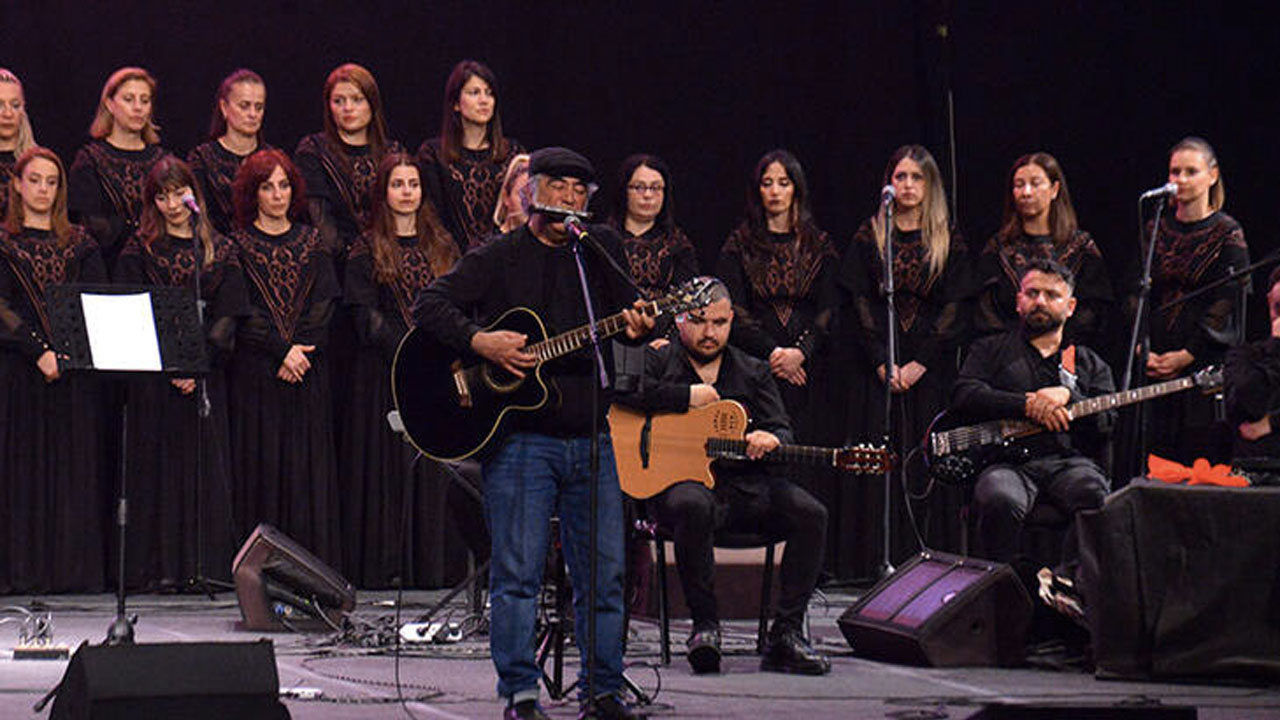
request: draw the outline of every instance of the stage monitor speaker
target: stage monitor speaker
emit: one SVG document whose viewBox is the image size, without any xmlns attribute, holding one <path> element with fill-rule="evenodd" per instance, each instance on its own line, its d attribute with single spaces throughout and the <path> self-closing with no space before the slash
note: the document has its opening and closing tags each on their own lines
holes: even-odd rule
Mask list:
<svg viewBox="0 0 1280 720">
<path fill-rule="evenodd" d="M 1024 640 L 1032 609 L 1031 600 L 1009 565 L 933 552 L 920 553 L 892 575 L 882 580 L 839 618 L 838 625 L 857 656 L 904 664 L 938 666 L 1009 666 L 1022 663 Z"/>
<path fill-rule="evenodd" d="M 259 524 L 238 552 L 233 562 L 233 575 L 239 606 L 243 616 L 242 629 L 254 630 L 311 629 L 320 625 L 327 627 L 338 624 L 342 613 L 353 609 L 356 601 L 355 589 L 347 580 L 281 531 L 267 524 Z"/>
<path fill-rule="evenodd" d="M 276 720 L 290 718 L 289 710 L 279 702 L 279 684 L 272 643 L 268 639 L 250 643 L 181 643 L 98 646 L 82 644 L 71 659 L 55 697 L 50 720 L 133 720 L 139 718 L 182 718 L 186 720 Z"/>
</svg>

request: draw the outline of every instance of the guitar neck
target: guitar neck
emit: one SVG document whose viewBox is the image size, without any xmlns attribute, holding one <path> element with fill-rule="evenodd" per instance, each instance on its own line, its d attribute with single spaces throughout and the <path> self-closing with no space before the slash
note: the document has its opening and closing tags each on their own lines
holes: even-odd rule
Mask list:
<svg viewBox="0 0 1280 720">
<path fill-rule="evenodd" d="M 1072 420 L 1084 417 L 1104 411 L 1134 404 L 1190 388 L 1197 384 L 1193 377 L 1184 377 L 1155 384 L 1095 397 L 1077 402 L 1068 407 L 1068 412 Z"/>
<path fill-rule="evenodd" d="M 786 444 L 781 444 L 766 455 L 765 459 L 788 463 L 835 466 L 838 450 L 831 448 Z M 707 457 L 741 459 L 746 458 L 747 441 L 740 439 L 718 438 L 708 438 L 706 445 Z"/>
<path fill-rule="evenodd" d="M 534 354 L 542 363 L 573 352 L 590 344 L 592 336 L 592 325 L 588 323 L 527 347 L 527 351 Z M 620 312 L 597 321 L 595 325 L 596 335 L 601 339 L 608 338 L 625 330 L 627 326 L 623 314 Z M 664 311 L 658 300 L 645 303 L 641 311 L 646 315 L 655 316 Z"/>
</svg>

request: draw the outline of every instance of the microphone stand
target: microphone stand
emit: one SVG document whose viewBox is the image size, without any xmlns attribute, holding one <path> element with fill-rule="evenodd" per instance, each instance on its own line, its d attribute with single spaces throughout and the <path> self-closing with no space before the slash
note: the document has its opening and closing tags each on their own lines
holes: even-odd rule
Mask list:
<svg viewBox="0 0 1280 720">
<path fill-rule="evenodd" d="M 1167 197 L 1162 194 L 1157 197 L 1153 224 L 1143 264 L 1139 296 L 1125 357 L 1126 363 L 1119 391 L 1131 390 L 1135 359 L 1144 372 L 1150 355 L 1149 314 L 1149 298 L 1152 286 L 1152 268 L 1157 237 Z M 1140 406 L 1134 411 L 1135 423 L 1130 436 L 1134 462 L 1129 469 L 1141 473 L 1142 459 L 1146 453 L 1147 436 L 1144 409 Z M 1141 219 L 1142 198 L 1139 202 L 1139 218 Z"/>
<path fill-rule="evenodd" d="M 894 199 L 888 198 L 882 204 L 885 221 L 884 275 L 882 281 L 886 301 L 886 317 L 887 323 L 886 342 L 885 395 L 883 435 L 885 445 L 890 448 L 892 439 L 892 415 L 893 393 L 892 384 L 896 374 L 897 357 L 896 352 L 897 339 L 896 322 L 894 264 L 894 235 L 895 231 L 893 213 Z M 882 509 L 882 557 L 878 570 L 879 578 L 889 577 L 895 570 L 891 560 L 891 498 L 893 483 L 893 468 L 887 465 L 884 472 L 884 493 Z"/>
</svg>

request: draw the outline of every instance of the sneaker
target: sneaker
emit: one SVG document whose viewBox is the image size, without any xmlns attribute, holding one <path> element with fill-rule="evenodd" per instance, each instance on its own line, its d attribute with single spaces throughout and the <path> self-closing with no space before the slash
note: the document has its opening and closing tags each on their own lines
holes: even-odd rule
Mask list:
<svg viewBox="0 0 1280 720">
<path fill-rule="evenodd" d="M 597 697 L 593 703 L 583 703 L 577 720 L 629 720 L 635 718 L 644 718 L 648 717 L 646 713 L 636 711 L 615 694 L 606 694 Z"/>
<path fill-rule="evenodd" d="M 711 628 L 696 632 L 687 640 L 687 659 L 694 673 L 699 674 L 716 673 L 720 672 L 721 650 L 721 632 L 719 628 Z"/>
<path fill-rule="evenodd" d="M 503 715 L 504 720 L 551 720 L 536 700 L 526 700 L 514 704 L 507 707 Z"/>
<path fill-rule="evenodd" d="M 1065 576 L 1056 574 L 1049 567 L 1044 567 L 1037 574 L 1038 586 L 1038 594 L 1042 601 L 1054 609 L 1078 623 L 1083 623 L 1085 619 L 1085 610 L 1083 600 L 1076 588 L 1073 580 Z"/>
<path fill-rule="evenodd" d="M 831 670 L 830 662 L 825 656 L 814 649 L 797 630 L 789 629 L 779 630 L 775 627 L 769 634 L 761 662 L 761 670 L 767 671 L 809 675 L 825 675 Z"/>
</svg>

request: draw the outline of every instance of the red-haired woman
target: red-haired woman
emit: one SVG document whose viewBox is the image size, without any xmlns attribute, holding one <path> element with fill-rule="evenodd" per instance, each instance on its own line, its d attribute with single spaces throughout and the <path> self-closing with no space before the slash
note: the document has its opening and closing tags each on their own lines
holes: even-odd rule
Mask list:
<svg viewBox="0 0 1280 720">
<path fill-rule="evenodd" d="M 0 530 L 0 593 L 94 592 L 103 590 L 105 579 L 104 522 L 108 513 L 104 500 L 111 487 L 103 461 L 104 442 L 97 382 L 87 375 L 62 375 L 62 359 L 53 346 L 45 290 L 52 285 L 80 282 L 106 282 L 106 271 L 97 246 L 85 229 L 68 222 L 66 177 L 61 160 L 50 150 L 34 146 L 19 156 L 8 192 L 10 204 L 0 239 L 0 502 L 10 510 Z"/>
<path fill-rule="evenodd" d="M 266 98 L 265 83 L 260 74 L 241 67 L 224 78 L 216 92 L 208 141 L 199 145 L 188 154 L 187 160 L 206 201 L 205 214 L 216 231 L 225 234 L 232 231 L 234 215 L 231 185 L 242 162 L 255 151 L 272 147 L 262 141 L 261 130 L 265 114 Z"/>
<path fill-rule="evenodd" d="M 79 149 L 72 164 L 68 185 L 70 218 L 89 229 L 98 243 L 109 270 L 114 271 L 115 261 L 124 243 L 137 229 L 141 210 L 143 185 L 150 167 L 168 152 L 160 146 L 159 129 L 152 116 L 157 82 L 147 70 L 136 67 L 125 67 L 113 72 L 102 88 L 99 105 L 89 131 L 91 141 Z"/>
<path fill-rule="evenodd" d="M 328 76 L 323 87 L 324 113 L 323 131 L 305 137 L 299 142 L 295 155 L 298 166 L 307 184 L 307 199 L 312 221 L 320 232 L 326 247 L 334 256 L 339 266 L 345 261 L 346 253 L 355 238 L 368 223 L 371 208 L 370 193 L 377 167 L 387 153 L 402 151 L 399 143 L 389 137 L 378 86 L 371 72 L 353 62 L 336 67 Z"/>
<path fill-rule="evenodd" d="M 893 218 L 896 337 L 896 368 L 891 386 L 895 452 L 902 458 L 917 442 L 934 416 L 947 406 L 947 394 L 957 374 L 957 349 L 967 326 L 972 293 L 971 266 L 966 244 L 952 224 L 940 169 L 927 149 L 919 145 L 904 145 L 891 154 L 884 171 L 883 184 L 894 186 Z M 849 324 L 866 364 L 860 386 L 855 378 L 853 406 L 861 408 L 857 437 L 877 437 L 883 433 L 887 374 L 887 300 L 883 293 L 887 226 L 883 210 L 859 226 L 845 258 L 839 280 L 853 299 L 853 315 Z M 959 492 L 945 492 L 929 501 L 917 517 L 930 546 L 958 550 L 960 509 L 964 500 Z M 914 550 L 909 524 L 897 522 L 890 555 L 895 561 Z"/>
<path fill-rule="evenodd" d="M 463 60 L 454 67 L 446 81 L 440 136 L 423 142 L 417 154 L 428 196 L 442 214 L 442 220 L 462 251 L 485 242 L 491 235 L 491 216 L 497 203 L 505 171 L 511 156 L 525 152 L 520 144 L 504 135 L 498 105 L 497 78 L 489 67 L 475 60 Z"/>
<path fill-rule="evenodd" d="M 1015 329 L 1019 322 L 1014 302 L 1026 263 L 1035 258 L 1053 259 L 1074 272 L 1077 308 L 1065 326 L 1066 338 L 1102 352 L 1112 343 L 1105 332 L 1108 306 L 1114 299 L 1109 277 L 1101 253 L 1089 233 L 1079 228 L 1064 172 L 1056 159 L 1048 153 L 1036 152 L 1017 158 L 1010 171 L 1001 229 L 987 243 L 977 264 L 977 280 L 982 283 L 974 327 L 978 333 L 992 333 Z"/>
<path fill-rule="evenodd" d="M 21 81 L 11 71 L 0 67 L 0 222 L 7 216 L 8 196 L 8 185 L 17 158 L 36 143 L 25 107 L 25 98 Z"/>
<path fill-rule="evenodd" d="M 234 343 L 235 319 L 248 311 L 246 289 L 233 243 L 212 229 L 206 214 L 194 217 L 182 198 L 191 194 L 200 208 L 206 207 L 191 167 L 170 155 L 158 161 L 147 175 L 139 231 L 127 241 L 118 260 L 116 280 L 125 283 L 194 289 L 197 267 L 200 274 L 200 294 L 205 304 L 204 327 L 211 372 L 203 379 L 203 390 L 193 378 L 139 377 L 128 382 L 128 426 L 126 452 L 131 502 L 127 585 L 141 588 L 173 588 L 198 574 L 217 579 L 228 579 L 234 546 L 230 509 L 230 462 L 226 386 L 223 368 Z M 205 417 L 197 417 L 205 397 L 209 404 Z M 203 562 L 195 566 L 198 552 Z"/>
<path fill-rule="evenodd" d="M 773 150 L 761 158 L 754 171 L 752 186 L 748 189 L 746 217 L 730 235 L 722 249 L 716 273 L 729 288 L 736 313 L 730 342 L 747 352 L 769 362 L 798 438 L 811 442 L 816 429 L 808 413 L 813 359 L 823 346 L 838 298 L 835 282 L 837 267 L 836 252 L 826 233 L 816 226 L 809 206 L 807 185 L 801 163 L 787 150 Z"/>
<path fill-rule="evenodd" d="M 248 288 L 250 311 L 237 327 L 237 341 L 228 374 L 235 515 L 245 532 L 260 522 L 272 523 L 335 566 L 339 560 L 337 489 L 329 368 L 326 355 L 330 319 L 340 291 L 331 260 L 315 228 L 297 222 L 305 213 L 305 183 L 295 165 L 280 150 L 260 150 L 244 161 L 233 184 L 238 228 L 233 235 Z"/>
<path fill-rule="evenodd" d="M 403 514 L 412 508 L 413 565 L 405 564 L 404 584 L 439 584 L 445 578 L 423 576 L 431 569 L 427 561 L 441 553 L 448 519 L 437 493 L 427 492 L 428 468 L 420 464 L 415 475 L 409 475 L 412 452 L 403 439 L 388 427 L 384 415 L 393 404 L 390 392 L 390 363 L 404 333 L 413 325 L 411 308 L 418 291 L 449 270 L 460 256 L 456 246 L 423 193 L 418 166 L 409 155 L 398 153 L 387 155 L 380 164 L 371 193 L 373 200 L 371 227 L 354 242 L 346 267 L 345 302 L 352 308 L 359 348 L 352 376 L 344 382 L 351 395 L 341 456 L 344 563 L 349 577 L 361 588 L 387 587 L 401 571 L 399 560 L 405 542 Z"/>
</svg>

